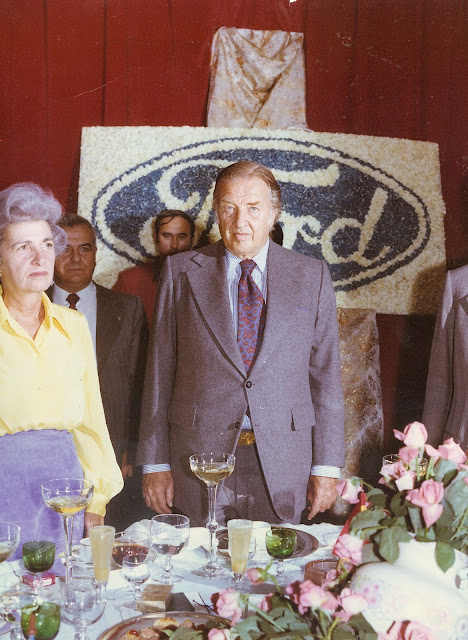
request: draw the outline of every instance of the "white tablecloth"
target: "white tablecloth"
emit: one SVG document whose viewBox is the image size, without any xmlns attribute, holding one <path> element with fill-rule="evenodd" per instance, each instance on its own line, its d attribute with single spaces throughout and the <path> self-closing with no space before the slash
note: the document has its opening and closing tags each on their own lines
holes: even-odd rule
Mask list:
<svg viewBox="0 0 468 640">
<path fill-rule="evenodd" d="M 203 546 L 192 549 L 193 543 L 174 560 L 175 573 L 181 576 L 182 580 L 175 583 L 171 593 L 184 593 L 196 611 L 207 613 L 202 601 L 211 604 L 210 596 L 221 589 L 229 587 L 230 564 L 228 559 L 220 557 L 220 562 L 228 571 L 227 577 L 212 580 L 204 579 L 194 575 L 192 571 L 201 567 L 207 560 L 207 554 Z M 320 547 L 308 556 L 288 560 L 285 564 L 286 572 L 291 581 L 304 578 L 304 565 L 312 559 L 318 559 L 332 556 L 331 550 L 341 527 L 325 523 L 312 525 L 298 525 L 293 527 L 309 533 L 317 538 Z M 141 611 L 133 610 L 109 599 L 101 619 L 88 629 L 90 640 L 96 640 L 103 631 L 122 620 L 140 615 Z M 108 586 L 108 590 L 111 596 L 119 590 L 127 589 L 125 580 L 120 576 L 120 571 L 112 571 Z M 14 570 L 22 569 L 22 561 L 0 564 L 0 587 Z M 56 640 L 73 640 L 74 628 L 63 620 Z M 259 550 L 249 562 L 249 566 L 265 566 L 270 559 L 264 550 Z M 75 568 L 75 575 L 92 576 L 92 565 L 78 564 Z M 252 588 L 252 592 L 258 594 L 267 593 L 273 590 L 272 585 L 264 584 Z M 156 573 L 161 569 L 160 562 L 157 559 L 152 570 Z M 60 566 L 57 562 L 53 569 L 60 573 Z"/>
</svg>

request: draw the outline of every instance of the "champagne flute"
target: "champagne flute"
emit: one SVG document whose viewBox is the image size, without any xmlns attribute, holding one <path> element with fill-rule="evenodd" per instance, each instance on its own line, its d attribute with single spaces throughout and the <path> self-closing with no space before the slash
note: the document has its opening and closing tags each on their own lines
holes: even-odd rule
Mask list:
<svg viewBox="0 0 468 640">
<path fill-rule="evenodd" d="M 233 580 L 236 586 L 240 586 L 243 580 L 246 571 L 249 554 L 252 535 L 252 529 L 253 521 L 244 519 L 233 519 L 228 522 L 229 552 L 231 559 L 231 563 L 233 574 Z"/>
<path fill-rule="evenodd" d="M 92 527 L 89 531 L 90 544 L 91 548 L 95 581 L 104 592 L 108 581 L 111 569 L 112 555 L 113 546 L 115 534 L 115 527 L 106 525 Z"/>
<path fill-rule="evenodd" d="M 133 601 L 124 604 L 125 606 L 136 609 L 143 585 L 150 579 L 150 569 L 148 563 L 148 554 L 136 554 L 134 555 L 128 555 L 123 558 L 122 567 L 122 575 L 127 581 L 129 583 L 133 593 Z"/>
<path fill-rule="evenodd" d="M 157 554 L 164 557 L 164 574 L 159 581 L 165 584 L 171 584 L 179 578 L 173 576 L 173 567 L 172 556 L 179 554 L 188 544 L 190 533 L 190 527 L 189 518 L 183 515 L 175 514 L 161 514 L 153 517 L 151 523 L 151 540 L 152 546 Z"/>
<path fill-rule="evenodd" d="M 89 640 L 87 632 L 87 627 L 100 619 L 105 607 L 105 600 L 102 595 L 100 587 L 94 580 L 71 578 L 69 582 L 62 584 L 61 597 L 61 609 L 63 617 L 72 624 L 77 627 L 77 631 L 75 635 L 75 640 Z"/>
<path fill-rule="evenodd" d="M 209 559 L 205 566 L 200 570 L 193 571 L 195 574 L 207 578 L 215 578 L 225 572 L 217 560 L 216 553 L 217 553 L 216 534 L 218 526 L 215 513 L 216 507 L 216 496 L 218 484 L 233 472 L 235 463 L 235 456 L 232 454 L 209 452 L 196 454 L 190 456 L 190 466 L 193 473 L 207 485 L 208 492 L 209 512 L 208 521 L 206 527 L 210 534 Z"/>
<path fill-rule="evenodd" d="M 93 484 L 89 480 L 72 478 L 60 478 L 48 481 L 42 484 L 42 494 L 45 504 L 50 508 L 60 514 L 63 520 L 65 535 L 65 550 L 66 558 L 65 565 L 66 569 L 65 576 L 66 582 L 71 582 L 74 559 L 72 552 L 73 522 L 74 515 L 88 506 L 93 494 Z"/>
<path fill-rule="evenodd" d="M 283 561 L 293 555 L 296 545 L 296 532 L 292 529 L 284 527 L 275 527 L 266 533 L 266 548 L 269 555 L 276 560 L 276 571 L 277 579 L 279 584 L 284 584 L 284 570 Z"/>
<path fill-rule="evenodd" d="M 0 563 L 1 563 L 9 559 L 11 555 L 15 552 L 18 546 L 20 538 L 20 528 L 17 524 L 10 522 L 0 521 Z"/>
</svg>

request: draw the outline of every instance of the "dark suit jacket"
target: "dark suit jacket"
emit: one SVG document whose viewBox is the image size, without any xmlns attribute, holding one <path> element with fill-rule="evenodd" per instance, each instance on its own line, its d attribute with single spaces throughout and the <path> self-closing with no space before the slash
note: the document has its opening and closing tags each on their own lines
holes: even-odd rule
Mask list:
<svg viewBox="0 0 468 640">
<path fill-rule="evenodd" d="M 189 455 L 204 451 L 221 451 L 229 453 L 235 450 L 242 418 L 249 406 L 263 472 L 274 507 L 280 519 L 298 522 L 304 506 L 311 463 L 342 466 L 344 462 L 344 426 L 340 363 L 334 291 L 328 270 L 324 262 L 306 257 L 270 242 L 268 261 L 266 322 L 262 344 L 248 380 L 234 333 L 227 284 L 224 245 L 220 242 L 200 250 L 184 252 L 165 259 L 159 286 L 148 356 L 137 459 L 137 464 L 170 463 L 175 484 L 175 506 L 198 520 L 205 518 L 201 501 L 206 491 L 189 470 Z"/>
<path fill-rule="evenodd" d="M 113 291 L 96 284 L 97 306 L 96 341 L 97 361 L 101 392 L 107 425 L 118 463 L 121 464 L 123 451 L 127 450 L 133 454 L 138 437 L 138 430 L 148 335 L 146 319 L 142 302 L 138 297 Z M 53 287 L 47 293 L 52 296 Z"/>
<path fill-rule="evenodd" d="M 439 306 L 432 345 L 423 416 L 422 420 L 428 431 L 430 444 L 437 446 L 449 438 L 454 437 L 464 448 L 468 447 L 468 265 L 448 272 Z"/>
</svg>

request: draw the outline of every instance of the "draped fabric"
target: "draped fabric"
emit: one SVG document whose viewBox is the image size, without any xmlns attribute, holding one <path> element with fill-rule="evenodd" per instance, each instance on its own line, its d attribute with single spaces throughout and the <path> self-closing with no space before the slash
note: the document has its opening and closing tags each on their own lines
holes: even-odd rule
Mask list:
<svg viewBox="0 0 468 640">
<path fill-rule="evenodd" d="M 223 127 L 306 128 L 305 101 L 305 75 L 303 45 L 303 34 L 280 31 L 268 31 L 228 28 L 221 28 L 215 34 L 212 45 L 211 72 L 207 114 L 207 127 Z"/>
<path fill-rule="evenodd" d="M 200 126 L 205 125 L 212 37 L 220 27 L 261 30 L 277 30 L 303 33 L 306 76 L 307 123 L 312 130 L 396 137 L 438 142 L 440 149 L 443 193 L 446 203 L 447 259 L 451 267 L 468 262 L 468 231 L 464 190 L 468 176 L 466 149 L 468 123 L 466 70 L 468 0 L 296 0 L 153 0 L 81 0 L 65 3 L 58 0 L 0 1 L 0 188 L 21 180 L 32 180 L 52 189 L 67 209 L 76 211 L 81 127 L 96 125 Z M 392 316 L 379 317 L 384 404 L 388 426 L 402 427 L 405 420 L 414 419 L 421 410 L 431 333 L 426 321 Z M 403 407 L 397 403 L 402 391 L 409 403 Z M 401 364 L 407 362 L 411 376 L 405 374 Z"/>
</svg>

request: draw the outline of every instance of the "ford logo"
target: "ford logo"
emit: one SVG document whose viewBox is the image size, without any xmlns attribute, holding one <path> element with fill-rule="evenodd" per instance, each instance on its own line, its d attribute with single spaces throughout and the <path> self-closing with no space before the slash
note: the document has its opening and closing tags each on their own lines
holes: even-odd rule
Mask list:
<svg viewBox="0 0 468 640">
<path fill-rule="evenodd" d="M 93 201 L 92 220 L 101 241 L 115 252 L 135 263 L 151 258 L 151 247 L 143 245 L 141 231 L 163 208 L 186 210 L 196 221 L 200 245 L 217 238 L 217 227 L 211 207 L 212 193 L 216 177 L 221 168 L 240 160 L 251 160 L 265 165 L 273 171 L 282 191 L 282 212 L 280 221 L 284 228 L 285 246 L 298 252 L 324 260 L 328 263 L 336 290 L 350 291 L 389 275 L 415 259 L 427 245 L 430 235 L 429 215 L 424 203 L 418 195 L 388 173 L 340 150 L 310 142 L 291 139 L 285 131 L 284 137 L 222 137 L 192 144 L 159 155 L 130 169 L 107 184 Z"/>
</svg>

